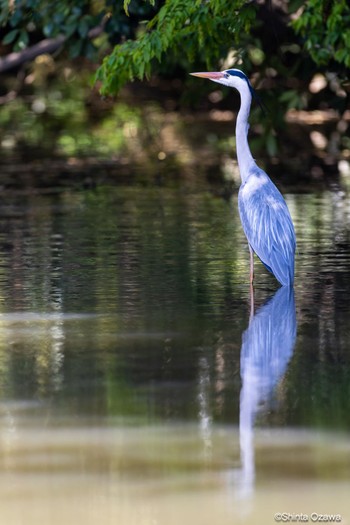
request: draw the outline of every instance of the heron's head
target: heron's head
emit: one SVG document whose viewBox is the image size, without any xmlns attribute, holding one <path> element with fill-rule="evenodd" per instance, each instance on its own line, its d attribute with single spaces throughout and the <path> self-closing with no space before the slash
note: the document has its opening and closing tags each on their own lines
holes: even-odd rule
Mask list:
<svg viewBox="0 0 350 525">
<path fill-rule="evenodd" d="M 248 87 L 250 92 L 252 96 L 255 96 L 255 92 L 248 78 L 241 70 L 235 69 L 230 69 L 219 72 L 207 72 L 191 73 L 191 75 L 199 77 L 206 78 L 213 81 L 230 87 L 235 88 L 239 91 L 241 91 L 247 87 Z"/>
</svg>

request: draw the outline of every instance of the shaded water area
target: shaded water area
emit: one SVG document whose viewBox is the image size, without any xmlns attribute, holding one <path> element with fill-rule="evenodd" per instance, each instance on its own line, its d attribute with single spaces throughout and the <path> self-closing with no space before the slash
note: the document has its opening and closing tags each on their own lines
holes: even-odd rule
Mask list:
<svg viewBox="0 0 350 525">
<path fill-rule="evenodd" d="M 53 194 L 34 192 L 3 195 L 0 204 L 0 524 L 17 525 L 77 523 L 106 525 L 275 523 L 274 513 L 307 514 L 340 514 L 343 523 L 350 523 L 350 409 L 350 207 L 347 197 L 339 193 L 285 194 L 296 226 L 298 245 L 295 291 L 282 290 L 261 265 L 256 263 L 255 314 L 250 320 L 249 255 L 238 217 L 236 194 L 228 202 L 205 190 L 117 186 L 78 191 L 71 189 Z"/>
</svg>

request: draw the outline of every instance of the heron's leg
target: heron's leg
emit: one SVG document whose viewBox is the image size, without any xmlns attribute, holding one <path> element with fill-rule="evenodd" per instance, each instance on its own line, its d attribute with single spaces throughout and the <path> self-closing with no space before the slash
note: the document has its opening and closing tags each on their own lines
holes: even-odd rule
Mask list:
<svg viewBox="0 0 350 525">
<path fill-rule="evenodd" d="M 254 314 L 254 289 L 253 285 L 254 273 L 254 253 L 249 243 L 250 259 L 250 320 L 253 318 Z"/>
<path fill-rule="evenodd" d="M 249 243 L 250 259 L 250 281 L 251 285 L 253 283 L 254 275 L 254 253 Z"/>
<path fill-rule="evenodd" d="M 252 281 L 250 284 L 250 311 L 249 322 L 251 322 L 254 316 L 254 289 Z"/>
</svg>

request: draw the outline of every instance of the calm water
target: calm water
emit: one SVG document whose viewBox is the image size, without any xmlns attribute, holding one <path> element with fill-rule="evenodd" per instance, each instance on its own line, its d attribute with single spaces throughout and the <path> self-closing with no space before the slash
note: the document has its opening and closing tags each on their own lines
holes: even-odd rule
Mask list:
<svg viewBox="0 0 350 525">
<path fill-rule="evenodd" d="M 350 203 L 346 196 L 331 192 L 286 196 L 296 227 L 298 246 L 295 293 L 279 288 L 274 278 L 256 263 L 255 314 L 250 320 L 249 254 L 238 220 L 236 196 L 229 203 L 204 191 L 118 187 L 44 195 L 37 193 L 14 196 L 3 195 L 0 204 L 0 523 L 8 525 L 60 524 L 64 523 L 138 525 L 274 524 L 274 513 L 307 514 L 341 514 L 343 524 L 350 524 Z"/>
</svg>

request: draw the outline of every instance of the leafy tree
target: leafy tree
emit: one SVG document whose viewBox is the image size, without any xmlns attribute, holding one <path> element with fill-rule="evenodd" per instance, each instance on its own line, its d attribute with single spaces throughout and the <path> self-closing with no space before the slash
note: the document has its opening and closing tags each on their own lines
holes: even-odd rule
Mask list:
<svg viewBox="0 0 350 525">
<path fill-rule="evenodd" d="M 95 62 L 99 62 L 99 50 L 107 45 L 112 46 L 117 44 L 123 39 L 134 39 L 141 20 L 154 16 L 155 10 L 152 4 L 141 0 L 135 0 L 127 14 L 122 3 L 114 0 L 65 0 L 61 2 L 50 2 L 46 0 L 0 0 L 0 39 L 8 52 L 9 56 L 4 55 L 0 59 L 0 72 L 11 68 L 16 67 L 42 53 L 52 53 L 60 49 L 64 49 L 70 58 L 81 57 L 86 57 Z M 97 36 L 102 38 L 96 41 Z"/>
<path fill-rule="evenodd" d="M 285 35 L 276 45 L 270 61 L 283 62 L 281 46 L 286 43 L 284 37 L 288 34 L 289 41 L 302 45 L 306 57 L 310 57 L 315 64 L 341 70 L 350 67 L 350 6 L 347 0 L 294 0 L 284 3 L 284 12 L 270 1 L 262 8 L 256 1 L 238 0 L 124 0 L 124 2 L 112 0 L 64 0 L 58 3 L 45 0 L 0 0 L 0 35 L 4 47 L 0 64 L 0 71 L 17 65 L 41 52 L 53 52 L 59 47 L 64 48 L 70 57 L 85 56 L 98 63 L 100 59 L 98 51 L 109 45 L 111 50 L 104 59 L 96 77 L 101 83 L 102 93 L 116 93 L 126 81 L 148 76 L 153 72 L 162 71 L 164 64 L 180 65 L 185 69 L 196 63 L 216 68 L 227 56 L 229 51 L 249 65 L 249 49 L 254 47 L 264 52 L 261 35 L 268 32 L 271 40 L 280 38 L 279 26 L 283 25 Z M 4 51 L 17 53 L 17 61 L 12 62 Z M 48 40 L 56 42 L 57 47 L 44 47 Z M 257 52 L 253 66 L 260 65 Z M 264 8 L 271 16 L 261 17 Z M 38 46 L 31 55 L 28 50 L 34 46 Z"/>
<path fill-rule="evenodd" d="M 268 87 L 263 99 L 271 111 L 268 116 L 258 116 L 265 132 L 255 139 L 257 147 L 263 143 L 271 157 L 278 151 L 276 128 L 283 135 L 285 112 L 291 108 L 318 107 L 321 99 L 309 92 L 310 82 L 317 71 L 328 78 L 322 100 L 342 113 L 348 106 L 340 81 L 347 79 L 350 66 L 350 6 L 348 0 L 295 0 L 278 2 L 271 0 L 262 3 L 252 0 L 91 0 L 63 0 L 58 3 L 45 0 L 0 0 L 0 39 L 2 43 L 0 61 L 0 72 L 17 68 L 41 53 L 53 53 L 72 58 L 85 57 L 98 66 L 95 79 L 103 95 L 115 95 L 127 81 L 148 79 L 153 73 L 162 76 L 183 76 L 199 67 L 207 69 L 237 65 L 249 75 L 255 74 L 255 84 Z M 195 89 L 211 89 L 212 85 L 200 88 L 197 81 Z"/>
<path fill-rule="evenodd" d="M 116 46 L 104 60 L 97 74 L 97 78 L 102 82 L 102 93 L 115 93 L 126 81 L 149 76 L 152 70 L 157 70 L 157 63 L 168 60 L 169 56 L 178 63 L 192 64 L 196 62 L 205 63 L 208 68 L 214 67 L 226 58 L 229 51 L 234 51 L 235 57 L 245 58 L 247 54 L 245 49 L 255 45 L 257 49 L 262 48 L 262 42 L 254 40 L 254 34 L 259 33 L 259 25 L 262 21 L 258 16 L 258 4 L 242 0 L 220 0 L 205 2 L 201 0 L 167 0 L 152 19 L 144 25 L 134 40 L 128 40 Z M 336 69 L 342 66 L 350 67 L 350 6 L 346 0 L 309 0 L 290 2 L 290 17 L 279 15 L 286 25 L 293 19 L 292 25 L 296 34 L 290 37 L 296 42 L 304 47 L 305 56 L 309 55 L 317 66 L 330 66 Z M 270 24 L 271 38 L 275 37 L 274 19 L 264 22 Z M 125 0 L 126 7 L 130 5 L 130 0 Z M 274 57 L 276 63 L 278 55 Z"/>
<path fill-rule="evenodd" d="M 151 74 L 152 69 L 156 67 L 156 61 L 160 64 L 164 61 L 170 60 L 181 65 L 197 62 L 206 63 L 208 67 L 216 67 L 219 59 L 225 56 L 229 48 L 233 46 L 238 48 L 242 35 L 249 33 L 256 16 L 256 7 L 254 3 L 248 3 L 244 0 L 235 0 L 231 2 L 224 0 L 218 0 L 211 2 L 180 0 L 168 0 L 159 10 L 153 18 L 141 28 L 136 40 L 129 40 L 115 47 L 111 54 L 106 57 L 97 74 L 97 79 L 102 80 L 102 93 L 115 93 L 128 80 L 136 78 L 141 79 Z"/>
<path fill-rule="evenodd" d="M 350 3 L 346 0 L 309 0 L 301 3 L 303 10 L 302 14 L 294 20 L 293 26 L 297 33 L 303 36 L 305 40 L 305 52 L 306 50 L 317 65 L 329 65 L 334 62 L 350 68 Z"/>
</svg>

